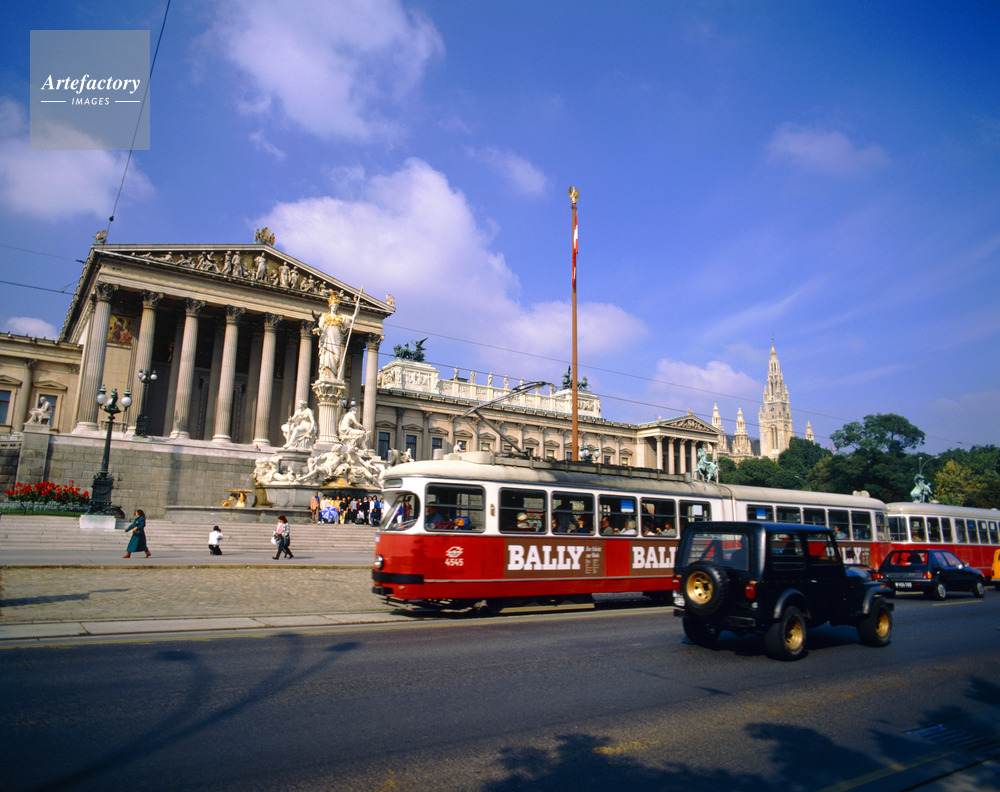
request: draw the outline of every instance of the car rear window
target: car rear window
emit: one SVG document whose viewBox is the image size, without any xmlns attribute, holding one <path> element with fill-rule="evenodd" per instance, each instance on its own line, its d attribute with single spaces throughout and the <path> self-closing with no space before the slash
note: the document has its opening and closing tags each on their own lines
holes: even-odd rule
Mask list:
<svg viewBox="0 0 1000 792">
<path fill-rule="evenodd" d="M 692 537 L 687 559 L 681 559 L 679 566 L 701 561 L 711 562 L 727 568 L 742 570 L 748 570 L 748 558 L 749 538 L 746 534 L 727 532 L 700 531 Z"/>
</svg>

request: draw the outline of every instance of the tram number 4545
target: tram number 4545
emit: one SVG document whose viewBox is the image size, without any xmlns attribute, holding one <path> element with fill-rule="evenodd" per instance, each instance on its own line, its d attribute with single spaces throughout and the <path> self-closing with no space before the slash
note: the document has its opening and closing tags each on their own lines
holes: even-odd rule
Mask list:
<svg viewBox="0 0 1000 792">
<path fill-rule="evenodd" d="M 464 566 L 464 559 L 462 558 L 463 548 L 459 547 L 452 547 L 445 551 L 446 558 L 445 561 L 445 566 Z"/>
</svg>

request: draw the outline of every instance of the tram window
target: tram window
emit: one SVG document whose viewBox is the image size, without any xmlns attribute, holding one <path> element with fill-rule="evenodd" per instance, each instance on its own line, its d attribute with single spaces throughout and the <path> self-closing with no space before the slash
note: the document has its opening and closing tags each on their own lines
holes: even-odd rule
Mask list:
<svg viewBox="0 0 1000 792">
<path fill-rule="evenodd" d="M 708 502 L 695 502 L 681 500 L 680 506 L 679 528 L 682 533 L 691 523 L 708 521 L 712 520 L 711 504 Z"/>
<path fill-rule="evenodd" d="M 594 534 L 594 503 L 592 495 L 576 493 L 557 493 L 552 494 L 552 527 L 554 533 L 564 534 L 569 533 Z"/>
<path fill-rule="evenodd" d="M 420 504 L 419 497 L 413 493 L 404 491 L 387 493 L 388 501 L 381 526 L 382 530 L 400 531 L 408 529 L 414 525 L 420 513 Z"/>
<path fill-rule="evenodd" d="M 938 517 L 927 517 L 928 541 L 937 543 L 941 542 L 940 523 Z"/>
<path fill-rule="evenodd" d="M 888 523 L 889 535 L 890 541 L 896 542 L 901 541 L 908 541 L 905 517 L 890 516 Z"/>
<path fill-rule="evenodd" d="M 998 536 L 998 527 L 996 522 L 992 521 L 988 522 L 989 528 L 989 536 L 991 544 L 997 544 L 1000 540 L 1000 536 Z"/>
<path fill-rule="evenodd" d="M 426 529 L 432 531 L 470 531 L 481 532 L 484 528 L 484 511 L 485 493 L 482 487 L 473 486 L 432 484 L 427 487 L 426 513 L 424 522 Z"/>
<path fill-rule="evenodd" d="M 642 498 L 642 536 L 660 536 L 668 538 L 677 538 L 676 507 L 675 501 L 666 499 Z"/>
<path fill-rule="evenodd" d="M 746 506 L 747 518 L 748 521 L 774 522 L 774 516 L 773 507 L 766 505 L 760 505 L 750 504 Z"/>
<path fill-rule="evenodd" d="M 809 525 L 813 525 L 826 526 L 826 514 L 824 509 L 815 509 L 805 508 L 803 511 L 803 523 Z"/>
<path fill-rule="evenodd" d="M 545 533 L 547 524 L 546 513 L 546 493 L 541 491 L 501 488 L 500 495 L 499 525 L 501 533 Z"/>
<path fill-rule="evenodd" d="M 600 524 L 599 530 L 602 535 L 615 536 L 637 536 L 637 524 L 636 499 L 632 496 L 627 497 L 607 495 L 600 495 L 599 500 Z"/>
<path fill-rule="evenodd" d="M 872 533 L 871 516 L 869 512 L 851 511 L 852 533 L 854 540 L 869 541 L 872 539 Z"/>
<path fill-rule="evenodd" d="M 775 506 L 776 522 L 781 523 L 801 523 L 802 520 L 800 508 L 788 506 Z"/>
<path fill-rule="evenodd" d="M 837 539 L 847 539 L 850 535 L 850 528 L 848 511 L 842 510 L 837 510 L 831 509 L 829 512 L 829 527 L 834 530 Z"/>
<path fill-rule="evenodd" d="M 913 542 L 926 542 L 926 529 L 923 517 L 910 517 L 910 536 Z"/>
<path fill-rule="evenodd" d="M 941 517 L 941 533 L 943 542 L 949 544 L 953 542 L 953 537 L 951 518 L 945 517 Z"/>
<path fill-rule="evenodd" d="M 978 520 L 979 530 L 979 539 L 981 544 L 989 544 L 989 536 L 987 532 L 987 524 L 985 520 Z"/>
<path fill-rule="evenodd" d="M 880 511 L 875 513 L 875 522 L 876 532 L 875 537 L 876 541 L 884 541 L 888 533 L 886 522 L 886 515 Z"/>
<path fill-rule="evenodd" d="M 968 538 L 966 532 L 966 527 L 965 520 L 961 518 L 955 518 L 955 541 L 958 543 L 968 543 Z"/>
</svg>

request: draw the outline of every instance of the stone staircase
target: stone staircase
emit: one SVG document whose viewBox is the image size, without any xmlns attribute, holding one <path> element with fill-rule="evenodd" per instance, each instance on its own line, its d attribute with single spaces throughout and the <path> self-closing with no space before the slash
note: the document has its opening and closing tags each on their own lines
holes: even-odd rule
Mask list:
<svg viewBox="0 0 1000 792">
<path fill-rule="evenodd" d="M 123 551 L 129 535 L 122 532 L 131 520 L 117 520 L 115 531 L 81 530 L 78 517 L 5 515 L 0 516 L 0 548 L 28 550 L 45 548 L 115 553 Z M 377 528 L 370 525 L 292 524 L 292 550 L 352 553 L 373 553 Z M 205 548 L 212 525 L 179 523 L 148 518 L 146 526 L 147 540 L 151 550 L 200 550 Z M 224 551 L 252 551 L 270 548 L 271 526 L 258 523 L 226 523 L 219 526 L 225 537 L 221 545 Z"/>
</svg>

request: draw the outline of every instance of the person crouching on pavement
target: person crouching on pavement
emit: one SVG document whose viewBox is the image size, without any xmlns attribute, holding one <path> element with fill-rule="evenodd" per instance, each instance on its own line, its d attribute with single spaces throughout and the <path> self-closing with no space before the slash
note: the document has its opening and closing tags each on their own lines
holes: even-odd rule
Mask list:
<svg viewBox="0 0 1000 792">
<path fill-rule="evenodd" d="M 208 547 L 212 555 L 222 555 L 219 545 L 220 541 L 225 537 L 220 531 L 219 526 L 215 525 L 210 533 L 208 543 Z"/>
</svg>

